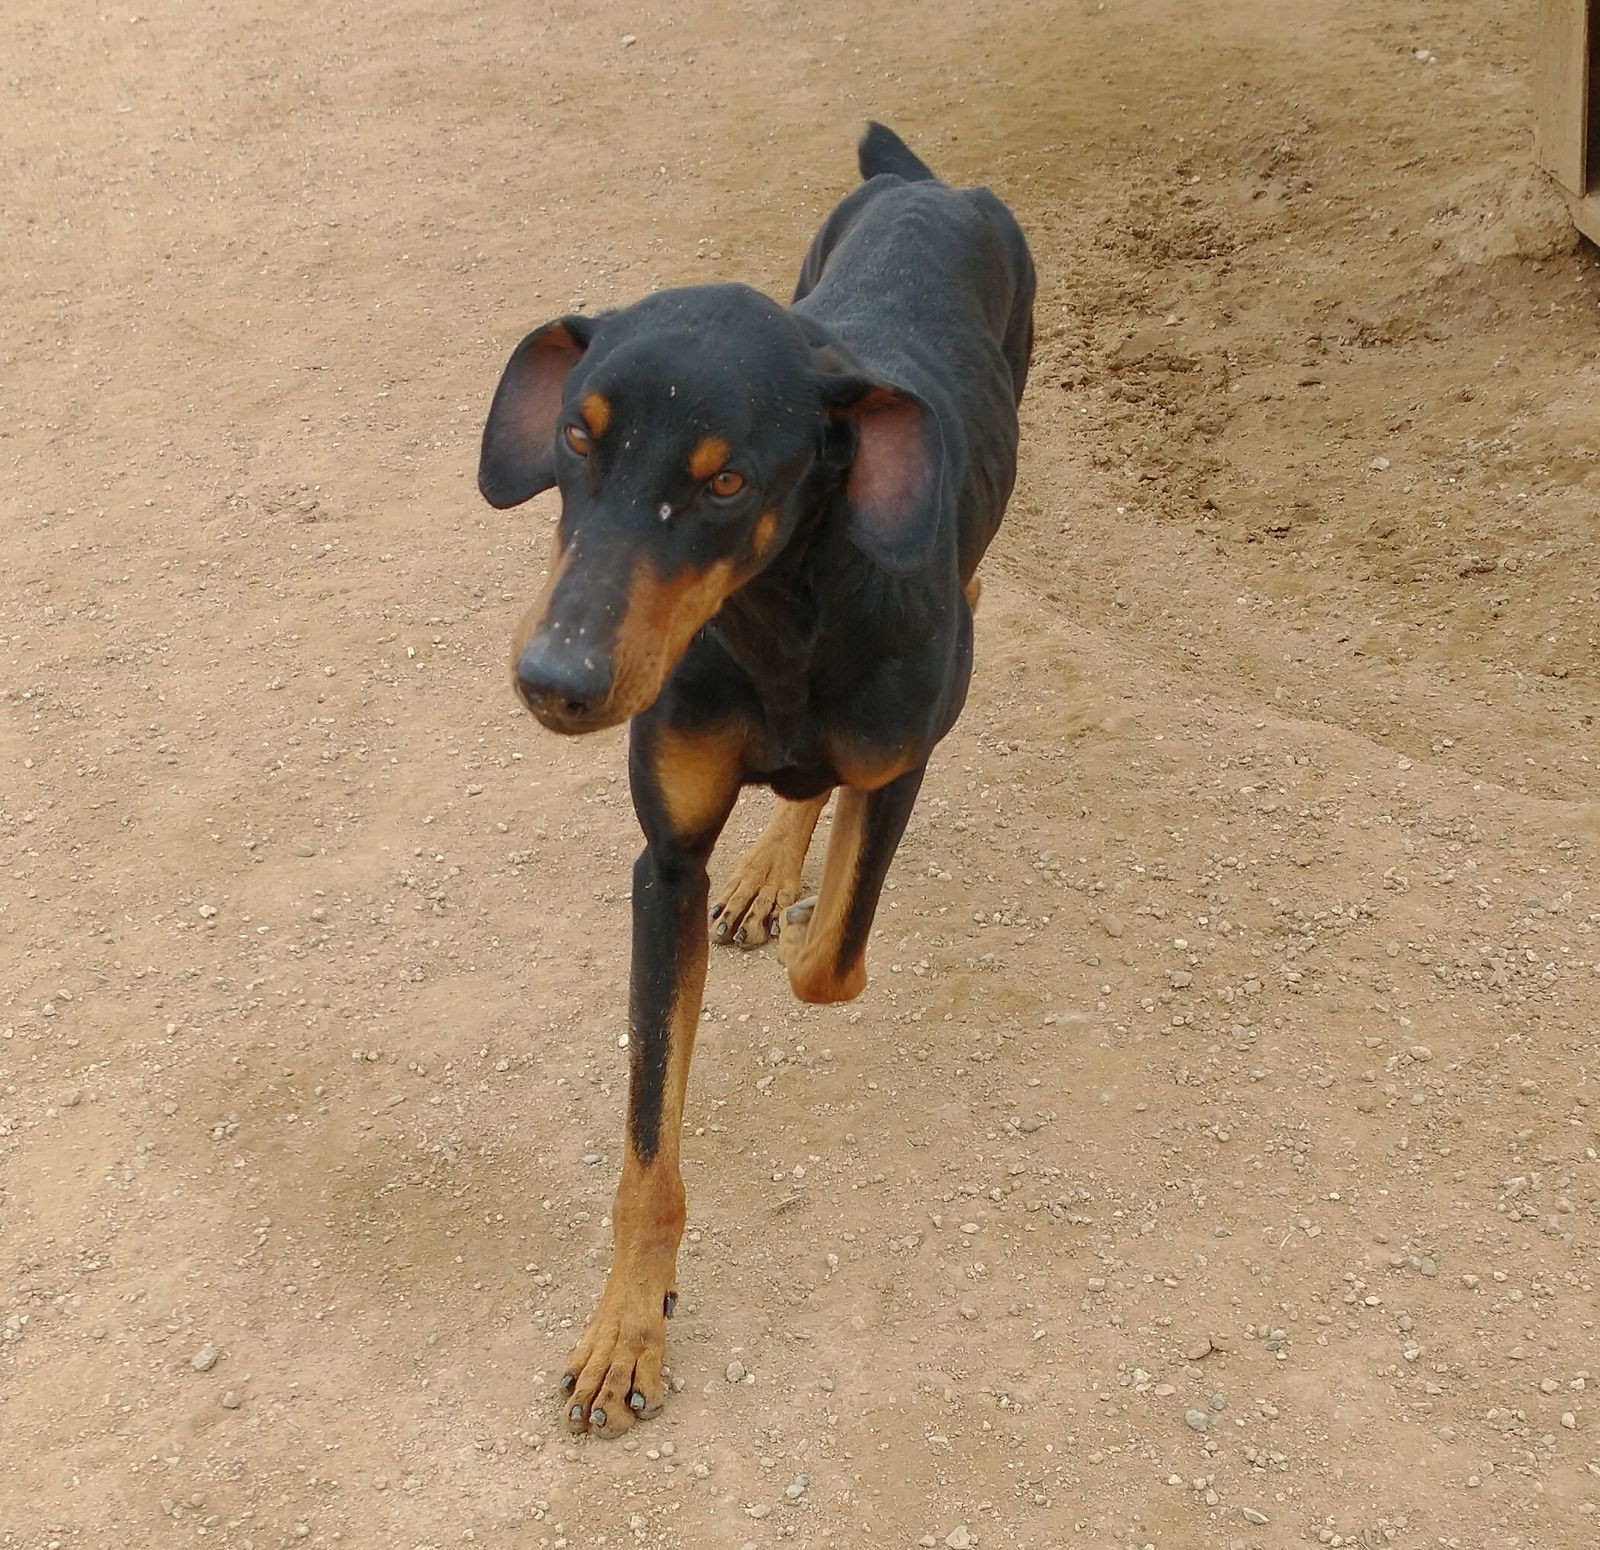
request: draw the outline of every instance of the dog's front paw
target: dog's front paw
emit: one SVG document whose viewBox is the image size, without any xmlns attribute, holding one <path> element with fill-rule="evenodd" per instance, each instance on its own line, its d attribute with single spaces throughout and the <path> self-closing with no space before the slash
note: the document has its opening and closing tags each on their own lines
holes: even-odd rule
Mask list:
<svg viewBox="0 0 1600 1550">
<path fill-rule="evenodd" d="M 778 936 L 781 919 L 800 893 L 802 869 L 815 825 L 827 799 L 825 795 L 805 801 L 780 800 L 767 824 L 753 845 L 741 856 L 710 910 L 710 935 L 713 942 L 755 948 Z"/>
<path fill-rule="evenodd" d="M 610 1283 L 572 1356 L 558 1389 L 569 1429 L 611 1439 L 627 1431 L 636 1421 L 657 1414 L 665 1401 L 663 1370 L 667 1320 L 678 1297 L 674 1290 L 636 1283 L 617 1286 Z"/>
<path fill-rule="evenodd" d="M 710 911 L 710 932 L 713 942 L 755 948 L 778 936 L 783 913 L 792 905 L 800 889 L 799 868 L 789 865 L 780 847 L 759 844 L 741 858 Z"/>
</svg>

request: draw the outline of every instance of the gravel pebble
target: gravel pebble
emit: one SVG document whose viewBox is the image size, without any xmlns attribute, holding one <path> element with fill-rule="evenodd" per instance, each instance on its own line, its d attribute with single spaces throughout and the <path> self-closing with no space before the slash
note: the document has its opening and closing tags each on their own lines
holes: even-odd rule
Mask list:
<svg viewBox="0 0 1600 1550">
<path fill-rule="evenodd" d="M 726 1380 L 731 1383 L 741 1382 L 746 1375 L 746 1369 L 740 1361 L 734 1360 L 729 1363 L 725 1370 Z"/>
<path fill-rule="evenodd" d="M 785 1496 L 791 1500 L 797 1500 L 804 1495 L 809 1485 L 809 1478 L 804 1473 L 796 1475 L 794 1479 L 785 1489 Z"/>
<path fill-rule="evenodd" d="M 1209 1429 L 1210 1417 L 1205 1411 L 1191 1408 L 1186 1410 L 1184 1418 L 1187 1425 L 1192 1429 L 1198 1432 L 1204 1432 Z"/>
<path fill-rule="evenodd" d="M 944 1544 L 951 1550 L 969 1550 L 976 1542 L 969 1529 L 964 1525 L 958 1525 L 944 1538 Z"/>
<path fill-rule="evenodd" d="M 219 1359 L 220 1351 L 213 1346 L 207 1345 L 202 1347 L 190 1358 L 190 1365 L 196 1372 L 205 1372 L 211 1370 L 216 1364 Z"/>
</svg>

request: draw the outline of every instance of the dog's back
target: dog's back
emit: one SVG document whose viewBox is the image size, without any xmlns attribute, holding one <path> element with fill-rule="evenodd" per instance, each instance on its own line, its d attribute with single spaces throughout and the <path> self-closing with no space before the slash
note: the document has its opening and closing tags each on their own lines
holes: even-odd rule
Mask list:
<svg viewBox="0 0 1600 1550">
<path fill-rule="evenodd" d="M 1008 208 L 987 189 L 955 190 L 944 184 L 889 128 L 873 122 L 857 147 L 863 185 L 839 204 L 816 235 L 804 261 L 793 301 L 815 298 L 808 310 L 840 327 L 842 314 L 875 313 L 888 333 L 898 313 L 909 313 L 919 329 L 938 328 L 941 314 L 975 302 L 1005 355 L 1020 402 L 1031 353 L 1035 274 L 1026 239 Z"/>
<path fill-rule="evenodd" d="M 962 573 L 969 576 L 997 526 L 1014 479 L 1017 432 L 1015 411 L 1025 385 L 1031 353 L 1035 273 L 1026 240 L 1007 207 L 986 189 L 957 190 L 945 185 L 890 129 L 872 123 L 858 147 L 863 184 L 840 204 L 817 234 L 803 264 L 794 299 L 795 311 L 820 323 L 853 353 L 857 366 L 915 390 L 937 414 L 956 485 Z"/>
</svg>

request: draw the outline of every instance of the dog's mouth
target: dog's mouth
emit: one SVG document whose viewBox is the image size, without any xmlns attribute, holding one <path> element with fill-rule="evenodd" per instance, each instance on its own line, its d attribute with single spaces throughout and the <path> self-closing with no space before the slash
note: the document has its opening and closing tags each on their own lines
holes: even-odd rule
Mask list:
<svg viewBox="0 0 1600 1550">
<path fill-rule="evenodd" d="M 646 560 L 635 567 L 619 608 L 578 612 L 542 597 L 526 617 L 513 642 L 512 677 L 518 696 L 544 727 L 563 735 L 579 735 L 619 725 L 653 706 L 698 629 L 718 610 L 736 580 L 731 565 L 724 563 L 705 573 L 683 575 L 665 583 Z"/>
<path fill-rule="evenodd" d="M 517 685 L 519 697 L 535 718 L 548 730 L 566 736 L 578 736 L 611 728 L 629 719 L 636 712 L 614 709 L 609 702 L 596 706 L 574 699 L 530 697 L 519 681 Z"/>
<path fill-rule="evenodd" d="M 625 652 L 614 644 L 579 646 L 549 626 L 513 646 L 512 683 L 521 702 L 544 727 L 561 735 L 576 736 L 612 728 L 651 708 L 682 652 L 670 657 L 653 641 L 643 651 Z"/>
</svg>

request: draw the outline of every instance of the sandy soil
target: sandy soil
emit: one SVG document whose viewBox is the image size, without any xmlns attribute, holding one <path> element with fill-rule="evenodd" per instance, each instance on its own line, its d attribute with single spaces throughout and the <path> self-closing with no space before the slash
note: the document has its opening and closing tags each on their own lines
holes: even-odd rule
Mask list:
<svg viewBox="0 0 1600 1550">
<path fill-rule="evenodd" d="M 158 0 L 108 7 L 12 0 L 5 13 L 0 348 L 6 563 L 0 579 L 0 986 L 0 1546 L 911 1547 L 1566 1549 L 1600 1537 L 1600 845 L 1597 266 L 1529 166 L 1531 6 L 1118 0 L 655 5 Z M 509 344 L 545 316 L 712 276 L 786 290 L 815 221 L 853 182 L 852 142 L 869 112 L 897 126 L 951 181 L 992 185 L 1033 238 L 1043 282 L 1019 496 L 988 563 L 975 697 L 941 754 L 890 884 L 864 998 L 843 1010 L 795 1005 L 768 950 L 717 954 L 691 1098 L 690 1208 L 667 1413 L 612 1446 L 565 1436 L 551 1385 L 604 1276 L 622 1097 L 628 865 L 636 846 L 618 735 L 562 744 L 518 712 L 504 681 L 508 631 L 541 577 L 551 505 L 492 514 L 472 489 L 480 418 Z"/>
</svg>

